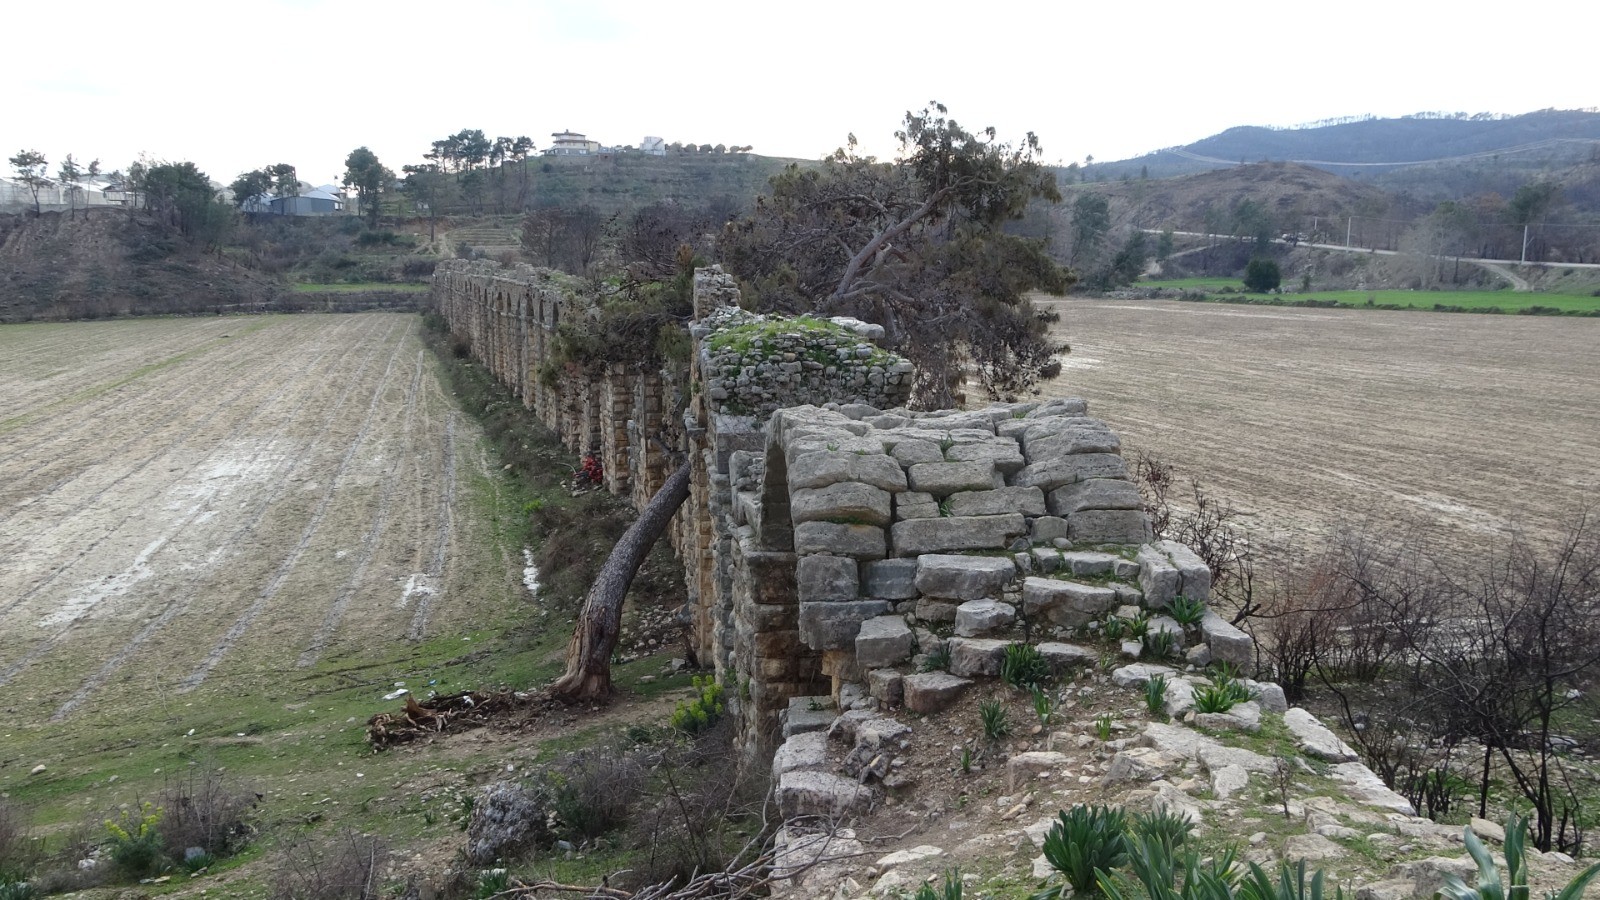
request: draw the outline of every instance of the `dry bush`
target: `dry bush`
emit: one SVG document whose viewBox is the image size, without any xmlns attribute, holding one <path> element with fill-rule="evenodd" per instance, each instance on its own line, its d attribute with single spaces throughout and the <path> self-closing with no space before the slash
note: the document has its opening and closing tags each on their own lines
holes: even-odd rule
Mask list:
<svg viewBox="0 0 1600 900">
<path fill-rule="evenodd" d="M 734 730 L 732 717 L 725 717 L 720 723 L 691 740 L 678 742 L 661 751 L 652 782 L 626 838 L 639 852 L 629 881 L 639 885 L 658 884 L 673 880 L 685 882 L 698 873 L 722 871 L 735 862 L 748 844 L 761 839 L 766 826 L 762 813 L 768 785 L 747 773 L 742 779 L 732 740 Z"/>
<path fill-rule="evenodd" d="M 163 813 L 160 829 L 169 857 L 183 862 L 189 848 L 197 848 L 212 857 L 228 855 L 240 849 L 249 839 L 251 828 L 247 818 L 256 801 L 255 795 L 233 788 L 216 770 L 196 766 L 189 769 L 185 775 L 167 781 L 158 801 Z"/>
<path fill-rule="evenodd" d="M 19 808 L 7 800 L 0 797 L 0 883 L 20 879 L 32 870 L 36 862 L 36 850 L 29 831 L 27 820 Z"/>
<path fill-rule="evenodd" d="M 380 873 L 387 849 L 379 838 L 346 829 L 323 844 L 304 837 L 291 840 L 280 853 L 270 881 L 271 900 L 376 900 L 381 892 Z"/>
<path fill-rule="evenodd" d="M 569 754 L 545 769 L 541 774 L 560 833 L 574 843 L 593 840 L 626 824 L 630 809 L 637 800 L 646 777 L 646 761 L 640 752 L 609 748 Z"/>
<path fill-rule="evenodd" d="M 114 875 L 114 867 L 106 860 L 99 860 L 99 864 L 86 869 L 78 867 L 81 860 L 96 858 L 100 840 L 105 834 L 103 823 L 85 821 L 68 831 L 50 854 L 39 862 L 36 875 L 31 882 L 39 895 L 73 892 L 95 887 L 108 881 Z"/>
</svg>

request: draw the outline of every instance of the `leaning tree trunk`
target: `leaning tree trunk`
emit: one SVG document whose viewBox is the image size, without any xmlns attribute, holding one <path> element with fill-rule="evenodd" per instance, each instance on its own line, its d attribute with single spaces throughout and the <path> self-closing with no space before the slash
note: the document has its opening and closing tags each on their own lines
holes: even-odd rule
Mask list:
<svg viewBox="0 0 1600 900">
<path fill-rule="evenodd" d="M 603 698 L 611 694 L 610 659 L 619 636 L 624 598 L 638 569 L 677 511 L 689 495 L 690 464 L 686 460 L 669 478 L 618 542 L 603 565 L 587 595 L 568 648 L 566 673 L 554 683 L 552 690 L 556 696 L 569 701 L 585 701 Z"/>
</svg>

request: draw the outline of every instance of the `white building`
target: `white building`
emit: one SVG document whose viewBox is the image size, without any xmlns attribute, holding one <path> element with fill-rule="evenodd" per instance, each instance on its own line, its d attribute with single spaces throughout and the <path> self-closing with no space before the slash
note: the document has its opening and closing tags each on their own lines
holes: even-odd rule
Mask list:
<svg viewBox="0 0 1600 900">
<path fill-rule="evenodd" d="M 541 152 L 544 156 L 587 155 L 600 152 L 601 147 L 599 142 L 587 139 L 585 135 L 568 131 L 552 134 L 553 142 L 551 146 Z"/>
<path fill-rule="evenodd" d="M 650 136 L 646 135 L 642 140 L 639 147 L 640 152 L 649 155 L 662 156 L 666 156 L 666 148 L 664 138 L 657 136 Z"/>
</svg>

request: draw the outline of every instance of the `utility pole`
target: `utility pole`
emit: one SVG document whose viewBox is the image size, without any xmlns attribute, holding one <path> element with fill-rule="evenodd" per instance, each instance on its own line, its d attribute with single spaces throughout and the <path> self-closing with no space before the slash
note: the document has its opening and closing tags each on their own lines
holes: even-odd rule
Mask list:
<svg viewBox="0 0 1600 900">
<path fill-rule="evenodd" d="M 1347 217 L 1347 226 L 1346 247 L 1347 249 L 1351 247 L 1351 237 L 1353 225 L 1353 217 Z"/>
<path fill-rule="evenodd" d="M 1522 244 L 1521 259 L 1521 264 L 1526 264 L 1527 249 L 1529 241 L 1529 225 L 1525 224 Z"/>
</svg>

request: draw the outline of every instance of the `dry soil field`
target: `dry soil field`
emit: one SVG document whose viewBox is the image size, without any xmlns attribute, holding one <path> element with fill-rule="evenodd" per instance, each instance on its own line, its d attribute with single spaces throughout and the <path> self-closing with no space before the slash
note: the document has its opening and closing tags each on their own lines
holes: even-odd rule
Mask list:
<svg viewBox="0 0 1600 900">
<path fill-rule="evenodd" d="M 178 707 L 223 697 L 236 701 L 332 668 L 377 647 L 424 639 L 477 613 L 475 603 L 504 602 L 505 590 L 478 590 L 480 581 L 503 586 L 512 567 L 470 572 L 459 551 L 479 527 L 468 510 L 470 478 L 482 479 L 485 463 L 476 435 L 441 391 L 419 337 L 416 315 L 366 315 L 122 321 L 0 327 L 0 682 L 10 723 L 48 734 L 52 723 L 109 721 L 145 711 L 149 702 Z"/>
<path fill-rule="evenodd" d="M 1046 392 L 1081 396 L 1123 436 L 1125 453 L 1146 450 L 1200 478 L 1216 495 L 1235 501 L 1255 531 L 1317 535 L 1345 523 L 1417 521 L 1439 525 L 1445 539 L 1466 550 L 1493 549 L 1516 527 L 1535 537 L 1555 534 L 1584 503 L 1600 499 L 1600 320 L 1397 312 L 1323 310 L 1073 298 L 1045 303 L 1061 312 L 1060 334 L 1074 346 L 1061 376 Z"/>
</svg>

